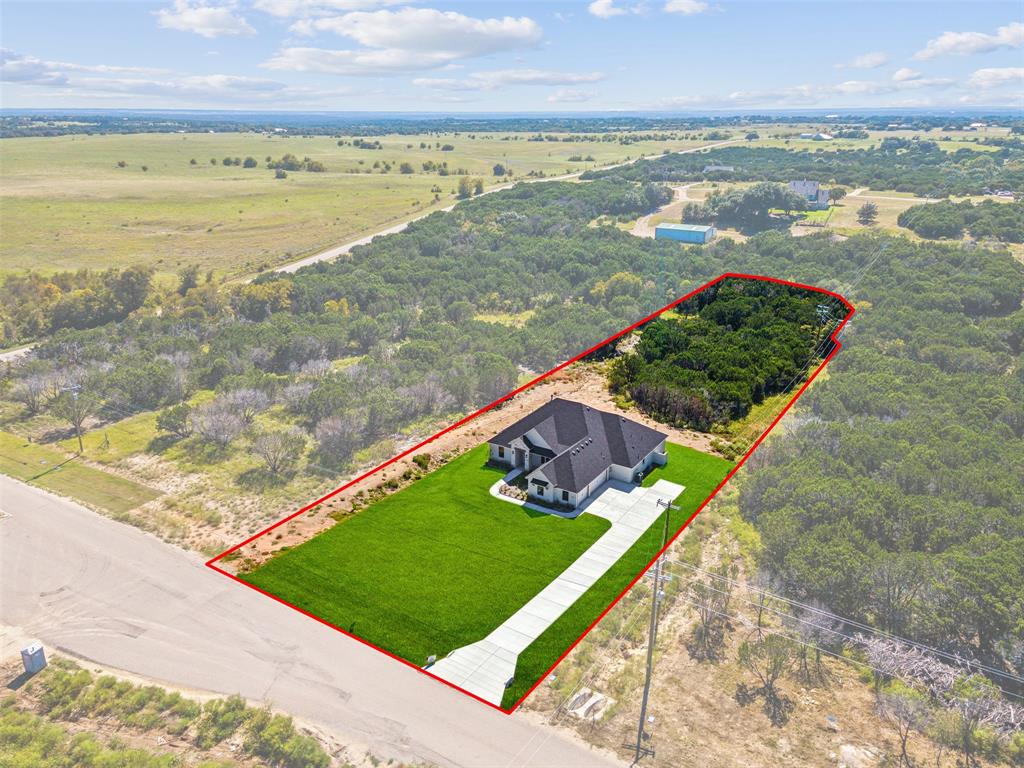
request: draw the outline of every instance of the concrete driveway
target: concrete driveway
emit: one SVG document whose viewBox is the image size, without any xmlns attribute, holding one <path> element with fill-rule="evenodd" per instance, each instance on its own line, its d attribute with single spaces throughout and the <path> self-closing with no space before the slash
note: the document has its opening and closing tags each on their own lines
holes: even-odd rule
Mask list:
<svg viewBox="0 0 1024 768">
<path fill-rule="evenodd" d="M 582 513 L 595 515 L 611 521 L 611 528 L 552 582 L 484 639 L 456 650 L 430 668 L 430 672 L 492 703 L 500 705 L 507 683 L 514 675 L 518 656 L 619 560 L 664 512 L 657 500 L 672 501 L 684 491 L 684 486 L 659 479 L 653 486 L 646 488 L 612 481 L 584 504 Z"/>
</svg>

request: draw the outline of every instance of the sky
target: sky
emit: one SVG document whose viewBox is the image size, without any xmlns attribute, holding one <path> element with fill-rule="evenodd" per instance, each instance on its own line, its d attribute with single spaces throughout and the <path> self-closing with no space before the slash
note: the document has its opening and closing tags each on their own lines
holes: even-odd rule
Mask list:
<svg viewBox="0 0 1024 768">
<path fill-rule="evenodd" d="M 98 2 L 3 1 L 0 12 L 0 103 L 4 108 L 221 109 L 451 112 L 596 111 L 689 111 L 823 108 L 1008 106 L 1024 109 L 1024 3 L 969 0 L 954 3 L 815 0 L 800 2 L 704 0 L 584 0 L 580 2 L 444 2 L 440 0 L 182 0 Z"/>
</svg>

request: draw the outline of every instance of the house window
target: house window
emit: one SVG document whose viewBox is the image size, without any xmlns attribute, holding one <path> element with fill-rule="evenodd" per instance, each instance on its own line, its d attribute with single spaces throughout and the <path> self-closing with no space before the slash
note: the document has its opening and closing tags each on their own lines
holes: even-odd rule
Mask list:
<svg viewBox="0 0 1024 768">
<path fill-rule="evenodd" d="M 563 490 L 562 493 L 562 499 L 565 503 L 569 501 L 569 493 L 567 490 Z"/>
<path fill-rule="evenodd" d="M 500 458 L 504 458 L 505 456 L 505 451 L 504 447 L 500 446 L 498 448 L 498 457 Z"/>
</svg>

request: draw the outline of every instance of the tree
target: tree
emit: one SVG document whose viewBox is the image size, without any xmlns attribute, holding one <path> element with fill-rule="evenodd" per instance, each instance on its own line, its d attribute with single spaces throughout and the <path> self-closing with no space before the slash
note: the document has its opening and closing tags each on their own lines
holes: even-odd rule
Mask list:
<svg viewBox="0 0 1024 768">
<path fill-rule="evenodd" d="M 243 168 L 255 168 L 258 164 L 255 158 L 251 157 L 252 156 L 247 156 L 243 162 Z"/>
<path fill-rule="evenodd" d="M 829 189 L 830 198 L 833 203 L 838 203 L 848 195 L 846 188 L 836 186 Z"/>
<path fill-rule="evenodd" d="M 741 666 L 753 674 L 761 684 L 758 690 L 764 697 L 765 712 L 773 724 L 780 725 L 784 723 L 793 704 L 780 696 L 777 687 L 777 683 L 782 674 L 791 667 L 793 659 L 793 643 L 789 638 L 776 634 L 772 634 L 759 641 L 744 641 L 739 648 L 738 659 Z"/>
<path fill-rule="evenodd" d="M 476 195 L 482 194 L 484 191 L 484 183 L 482 179 L 478 178 L 473 181 L 473 194 Z"/>
<path fill-rule="evenodd" d="M 193 418 L 194 431 L 205 439 L 221 448 L 225 448 L 245 430 L 245 423 L 242 417 L 228 408 L 222 403 L 215 400 L 196 409 Z"/>
<path fill-rule="evenodd" d="M 78 441 L 80 453 L 84 451 L 82 440 L 82 425 L 99 408 L 100 400 L 94 393 L 77 389 L 63 392 L 53 401 L 51 408 L 54 415 L 66 421 L 74 428 Z"/>
<path fill-rule="evenodd" d="M 414 174 L 414 169 L 411 163 L 407 162 L 402 162 L 399 167 L 399 172 L 402 174 Z"/>
<path fill-rule="evenodd" d="M 275 179 L 283 179 L 287 178 L 287 172 L 283 169 L 279 168 L 275 170 Z"/>
<path fill-rule="evenodd" d="M 199 269 L 198 265 L 193 264 L 185 267 L 179 271 L 179 283 L 177 291 L 179 295 L 184 296 L 193 288 L 197 287 L 198 283 L 198 279 Z"/>
<path fill-rule="evenodd" d="M 977 735 L 979 728 L 991 715 L 1001 700 L 999 689 L 992 681 L 980 674 L 971 674 L 956 681 L 950 690 L 948 700 L 950 709 L 957 714 L 960 748 L 963 754 L 965 765 L 969 767 L 977 764 L 976 754 L 978 750 Z"/>
<path fill-rule="evenodd" d="M 876 204 L 869 201 L 860 207 L 857 212 L 857 221 L 864 226 L 872 226 L 876 223 L 878 215 L 878 208 Z"/>
<path fill-rule="evenodd" d="M 339 416 L 329 416 L 318 423 L 315 432 L 315 438 L 317 445 L 317 452 L 321 461 L 331 466 L 343 466 L 360 446 L 363 432 L 363 420 L 352 413 Z"/>
<path fill-rule="evenodd" d="M 494 176 L 498 177 L 502 177 L 506 175 L 507 171 L 506 167 L 501 163 L 496 163 L 493 167 L 492 171 Z"/>
<path fill-rule="evenodd" d="M 257 413 L 267 408 L 270 403 L 269 398 L 263 391 L 252 388 L 241 388 L 227 392 L 219 397 L 215 402 L 221 405 L 226 409 L 236 414 L 247 424 L 251 424 Z"/>
<path fill-rule="evenodd" d="M 193 431 L 192 418 L 192 407 L 186 403 L 181 403 L 165 409 L 158 414 L 156 422 L 157 428 L 175 435 L 180 438 L 185 438 L 191 435 Z"/>
<path fill-rule="evenodd" d="M 255 435 L 252 441 L 252 449 L 265 463 L 269 471 L 275 474 L 282 474 L 293 468 L 300 458 L 305 448 L 306 442 L 305 435 L 299 430 L 295 428 L 290 429 L 260 432 Z"/>
<path fill-rule="evenodd" d="M 472 196 L 473 192 L 472 184 L 469 178 L 465 176 L 459 178 L 457 197 L 460 199 L 466 199 Z"/>
<path fill-rule="evenodd" d="M 914 763 L 909 755 L 907 747 L 912 731 L 925 731 L 930 721 L 930 708 L 926 697 L 916 690 L 897 684 L 890 690 L 882 693 L 877 704 L 879 715 L 894 731 L 900 743 L 900 753 L 898 765 L 904 768 L 913 768 Z"/>
<path fill-rule="evenodd" d="M 12 387 L 11 396 L 14 400 L 23 404 L 30 415 L 37 415 L 48 396 L 51 377 L 43 372 L 30 374 L 18 380 Z"/>
<path fill-rule="evenodd" d="M 746 133 L 744 138 L 747 142 L 756 140 L 760 138 L 759 133 L 755 131 L 751 131 Z"/>
</svg>

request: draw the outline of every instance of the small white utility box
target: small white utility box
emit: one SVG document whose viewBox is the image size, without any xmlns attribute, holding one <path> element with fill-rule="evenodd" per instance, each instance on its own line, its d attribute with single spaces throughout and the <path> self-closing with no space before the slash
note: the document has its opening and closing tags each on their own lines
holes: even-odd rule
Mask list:
<svg viewBox="0 0 1024 768">
<path fill-rule="evenodd" d="M 33 675 L 39 672 L 46 667 L 47 663 L 43 646 L 39 643 L 34 643 L 21 650 L 21 654 L 24 668 L 26 673 Z"/>
</svg>

